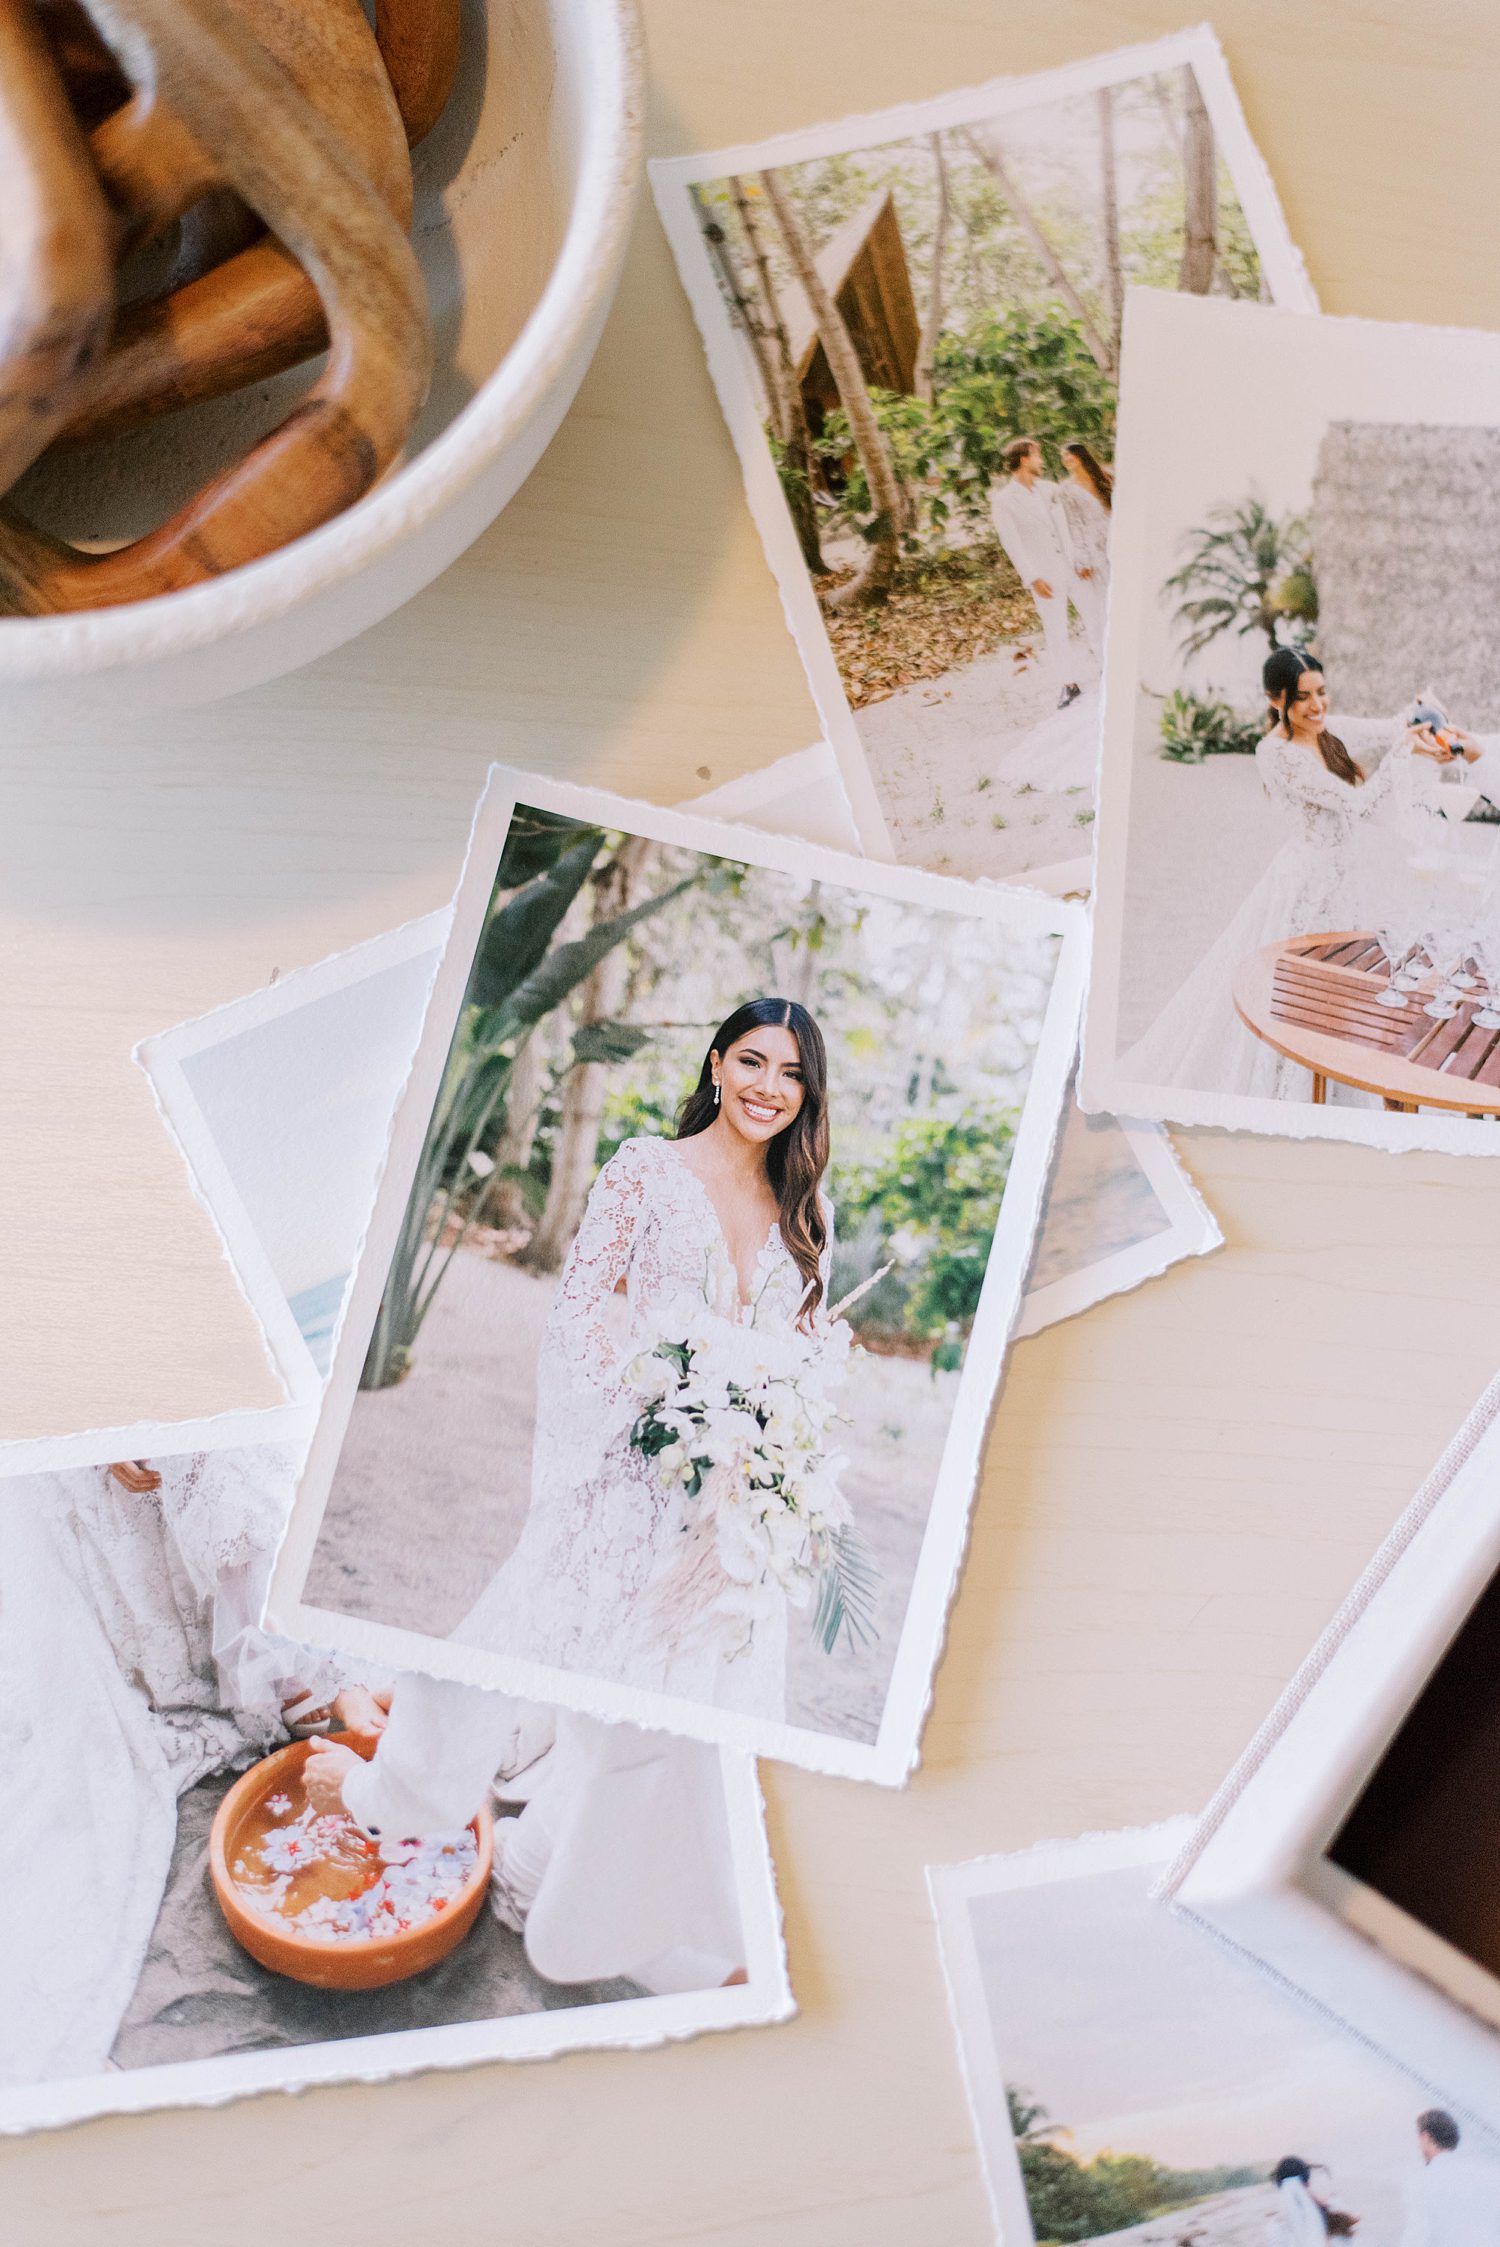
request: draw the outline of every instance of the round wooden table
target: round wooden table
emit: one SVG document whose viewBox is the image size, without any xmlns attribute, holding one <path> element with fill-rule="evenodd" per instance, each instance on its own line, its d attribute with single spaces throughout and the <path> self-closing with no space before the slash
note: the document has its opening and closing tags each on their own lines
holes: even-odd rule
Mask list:
<svg viewBox="0 0 1500 2247">
<path fill-rule="evenodd" d="M 1376 938 L 1368 932 L 1343 930 L 1293 938 L 1258 951 L 1241 966 L 1234 983 L 1235 1008 L 1250 1032 L 1311 1073 L 1313 1102 L 1324 1103 L 1329 1080 L 1379 1095 L 1389 1111 L 1412 1112 L 1420 1107 L 1445 1109 L 1473 1116 L 1500 1116 L 1500 1029 L 1477 1028 L 1473 1018 L 1485 1006 L 1483 993 L 1463 1001 L 1451 1018 L 1437 1020 L 1423 1011 L 1427 991 L 1410 993 L 1406 1009 L 1389 1009 L 1377 1003 L 1388 982 L 1387 964 Z"/>
</svg>

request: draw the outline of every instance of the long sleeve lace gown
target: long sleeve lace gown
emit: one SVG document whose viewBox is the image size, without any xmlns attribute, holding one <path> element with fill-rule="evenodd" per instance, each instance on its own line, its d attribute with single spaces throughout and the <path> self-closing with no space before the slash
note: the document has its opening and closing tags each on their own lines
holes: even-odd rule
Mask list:
<svg viewBox="0 0 1500 2247">
<path fill-rule="evenodd" d="M 1344 743 L 1367 777 L 1357 787 L 1329 772 L 1316 753 L 1271 731 L 1255 751 L 1259 775 L 1270 801 L 1285 812 L 1293 829 L 1231 919 L 1143 1035 L 1121 1056 L 1117 1067 L 1131 1082 L 1257 1097 L 1304 1099 L 1310 1094 L 1309 1073 L 1254 1036 L 1239 1019 L 1233 1001 L 1234 978 L 1247 957 L 1271 943 L 1322 930 L 1367 927 L 1379 913 L 1366 863 L 1370 828 L 1397 815 L 1410 800 L 1413 778 L 1402 719 L 1329 718 L 1328 730 Z"/>
<path fill-rule="evenodd" d="M 775 1226 L 767 1230 L 745 1303 L 718 1216 L 703 1186 L 672 1141 L 642 1136 L 625 1141 L 598 1175 L 558 1288 L 539 1355 L 530 1507 L 516 1548 L 453 1636 L 545 1664 L 783 1721 L 785 1716 L 787 1620 L 784 1596 L 742 1651 L 727 1656 L 708 1635 L 662 1631 L 651 1596 L 679 1553 L 681 1519 L 650 1464 L 628 1441 L 640 1401 L 623 1384 L 620 1369 L 634 1353 L 666 1338 L 660 1322 L 684 1297 L 705 1302 L 720 1315 L 765 1325 L 794 1323 L 806 1287 Z"/>
<path fill-rule="evenodd" d="M 178 1798 L 208 1774 L 247 1761 L 283 1740 L 282 1701 L 295 1692 L 330 1697 L 339 1682 L 324 1663 L 259 1629 L 255 1620 L 299 1460 L 289 1448 L 260 1448 L 159 1461 L 160 1490 L 132 1494 L 98 1466 L 14 1479 L 0 1490 L 0 1889 L 8 1935 L 0 1945 L 0 2081 L 19 2084 L 102 2069 L 140 1972 L 172 1862 Z"/>
</svg>

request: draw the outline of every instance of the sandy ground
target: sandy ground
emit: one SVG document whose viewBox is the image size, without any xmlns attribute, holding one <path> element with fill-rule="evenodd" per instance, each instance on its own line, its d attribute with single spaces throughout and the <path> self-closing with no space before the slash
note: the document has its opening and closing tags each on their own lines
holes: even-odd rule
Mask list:
<svg viewBox="0 0 1500 2247">
<path fill-rule="evenodd" d="M 1035 1290 L 1063 1279 L 1123 1249 L 1151 1239 L 1168 1228 L 1167 1214 L 1112 1117 L 1086 1115 L 1071 1102 L 1065 1115 L 1028 1286 Z"/>
<path fill-rule="evenodd" d="M 1093 788 L 1084 786 L 1054 794 L 1009 786 L 997 770 L 1009 750 L 1057 707 L 1038 663 L 1018 668 L 1015 655 L 1039 642 L 1039 635 L 1022 635 L 963 668 L 911 686 L 854 714 L 883 808 L 897 836 L 901 858 L 955 875 L 1003 877 L 1086 855 L 1092 846 Z M 1096 678 L 1097 668 L 1075 628 L 1079 683 L 1087 687 Z"/>
<path fill-rule="evenodd" d="M 181 1799 L 172 1870 L 139 1983 L 110 2055 L 113 2066 L 126 2069 L 519 2015 L 640 1996 L 638 1985 L 624 1979 L 565 1987 L 544 1981 L 531 1970 L 521 1940 L 485 1909 L 459 1947 L 429 1972 L 383 1989 L 364 1992 L 324 1991 L 291 1981 L 258 1966 L 233 1940 L 214 1899 L 207 1867 L 208 1836 L 214 1813 L 235 1774 L 204 1780 Z"/>
<path fill-rule="evenodd" d="M 1287 818 L 1267 801 L 1253 755 L 1213 756 L 1200 765 L 1179 765 L 1159 755 L 1159 700 L 1142 696 L 1136 738 L 1130 800 L 1130 845 L 1121 946 L 1120 1051 L 1129 1046 L 1149 1025 L 1235 911 L 1291 830 Z"/>
<path fill-rule="evenodd" d="M 1109 2235 L 1097 2235 L 1093 2247 L 1188 2247 L 1267 2247 L 1267 2223 L 1276 2206 L 1275 2187 L 1265 2184 L 1220 2194 L 1182 2210 Z M 1341 2178 L 1329 2193 L 1332 2206 L 1348 2209 L 1360 2217 L 1357 2237 L 1361 2247 L 1396 2247 L 1404 2224 L 1399 2192 L 1389 2180 L 1360 2178 Z M 1327 2190 L 1326 2180 L 1320 2177 L 1314 2189 Z"/>
<path fill-rule="evenodd" d="M 311 1603 L 441 1636 L 452 1630 L 514 1547 L 529 1501 L 536 1355 L 554 1283 L 465 1251 L 456 1259 L 419 1340 L 413 1370 L 398 1388 L 359 1396 L 305 1593 Z M 910 1360 L 863 1358 L 850 1377 L 842 1442 L 850 1462 L 845 1485 L 883 1577 L 879 1639 L 873 1646 L 825 1655 L 794 1615 L 789 1663 L 788 1721 L 863 1741 L 875 1738 L 957 1379 Z"/>
<path fill-rule="evenodd" d="M 1220 2194 L 1182 2210 L 1109 2235 L 1099 2235 L 1094 2247 L 1162 2247 L 1238 2247 L 1267 2247 L 1267 2221 L 1275 2206 L 1275 2190 L 1266 2184 Z"/>
</svg>

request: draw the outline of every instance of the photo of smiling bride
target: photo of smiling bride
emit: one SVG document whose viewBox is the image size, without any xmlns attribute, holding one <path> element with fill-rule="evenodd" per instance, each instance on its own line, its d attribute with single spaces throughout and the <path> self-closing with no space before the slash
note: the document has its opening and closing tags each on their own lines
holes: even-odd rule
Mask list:
<svg viewBox="0 0 1500 2247">
<path fill-rule="evenodd" d="M 857 1560 L 835 1461 L 821 1446 L 850 1342 L 847 1323 L 829 1314 L 825 1289 L 832 1256 L 832 1213 L 820 1183 L 829 1162 L 826 1049 L 815 1019 L 798 1002 L 769 996 L 741 1003 L 717 1031 L 671 1137 L 630 1136 L 600 1169 L 561 1278 L 539 1349 L 531 1506 L 516 1549 L 454 1636 L 784 1720 L 788 1606 L 804 1606 L 826 1571 L 826 1599 L 838 1600 L 840 1567 L 872 1587 L 873 1563 Z M 622 1362 L 608 1315 L 623 1291 L 633 1355 Z M 740 1475 L 779 1502 L 746 1507 Z"/>
<path fill-rule="evenodd" d="M 1430 369 L 1385 331 L 1324 328 L 1259 305 L 1197 305 L 1142 291 L 1131 308 L 1138 347 L 1120 420 L 1094 954 L 1081 1080 L 1083 1107 L 1176 1121 L 1487 1151 L 1500 1103 L 1500 669 L 1491 632 L 1492 541 L 1451 536 L 1454 523 L 1474 524 L 1495 488 L 1500 440 L 1482 384 L 1464 407 L 1430 404 Z"/>
<path fill-rule="evenodd" d="M 466 983 L 454 982 L 457 1025 L 408 1143 L 394 1251 L 366 1278 L 370 1344 L 344 1340 L 348 1418 L 331 1433 L 297 1567 L 299 1633 L 419 1668 L 430 1646 L 436 1674 L 673 1728 L 750 1746 L 797 1731 L 877 1749 L 907 1632 L 929 1530 L 966 1499 L 991 1385 L 1021 1285 L 1055 1118 L 1023 1116 L 1039 1052 L 1047 1051 L 1046 1100 L 1062 1101 L 1070 1026 L 1049 1021 L 1068 909 L 836 858 L 809 870 L 686 846 L 671 814 L 661 836 L 521 806 L 503 846 Z"/>
</svg>

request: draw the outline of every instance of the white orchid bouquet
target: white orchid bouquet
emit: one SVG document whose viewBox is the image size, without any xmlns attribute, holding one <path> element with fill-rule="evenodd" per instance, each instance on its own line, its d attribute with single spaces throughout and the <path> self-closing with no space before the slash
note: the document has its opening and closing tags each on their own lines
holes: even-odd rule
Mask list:
<svg viewBox="0 0 1500 2247">
<path fill-rule="evenodd" d="M 658 1628 L 712 1628 L 729 1658 L 746 1650 L 782 1595 L 797 1612 L 813 1609 L 813 1633 L 830 1654 L 846 1631 L 852 1645 L 873 1638 L 878 1573 L 855 1527 L 840 1481 L 846 1461 L 834 1447 L 837 1389 L 854 1345 L 850 1327 L 837 1311 L 815 1314 L 806 1328 L 764 1329 L 717 1314 L 703 1299 L 689 1295 L 668 1308 L 660 1323 L 664 1337 L 626 1362 L 623 1382 L 640 1404 L 629 1438 L 682 1509 L 684 1552 L 660 1590 Z"/>
</svg>

